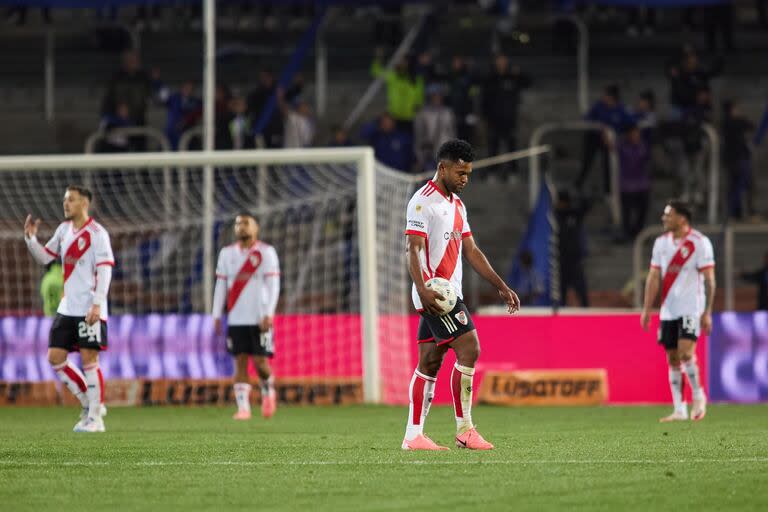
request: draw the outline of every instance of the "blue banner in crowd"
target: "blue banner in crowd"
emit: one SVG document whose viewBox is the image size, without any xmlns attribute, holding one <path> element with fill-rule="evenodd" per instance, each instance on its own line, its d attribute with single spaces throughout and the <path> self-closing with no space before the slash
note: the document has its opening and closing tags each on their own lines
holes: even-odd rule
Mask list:
<svg viewBox="0 0 768 512">
<path fill-rule="evenodd" d="M 710 399 L 716 401 L 755 402 L 768 401 L 768 310 L 751 313 L 724 312 L 713 316 L 713 331 L 709 339 L 708 375 Z"/>
<path fill-rule="evenodd" d="M 554 248 L 552 243 L 555 231 L 554 227 L 552 195 L 549 188 L 546 184 L 541 186 L 535 209 L 529 220 L 527 230 L 519 248 L 508 276 L 508 283 L 518 293 L 524 306 L 544 306 L 556 304 L 557 299 L 553 284 L 553 268 Z"/>
<path fill-rule="evenodd" d="M 228 354 L 221 337 L 215 335 L 212 318 L 208 315 L 149 314 L 112 316 L 109 320 L 108 349 L 100 354 L 100 365 L 106 378 L 123 379 L 147 378 L 152 379 L 167 378 L 171 379 L 186 378 L 204 379 L 229 378 L 232 374 L 232 359 Z M 56 380 L 46 356 L 48 336 L 53 319 L 46 317 L 5 317 L 0 320 L 0 381 L 18 382 Z"/>
</svg>

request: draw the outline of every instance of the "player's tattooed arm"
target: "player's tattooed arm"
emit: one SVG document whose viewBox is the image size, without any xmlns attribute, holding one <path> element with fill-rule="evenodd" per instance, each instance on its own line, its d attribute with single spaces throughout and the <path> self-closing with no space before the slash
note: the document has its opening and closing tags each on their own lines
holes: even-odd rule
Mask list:
<svg viewBox="0 0 768 512">
<path fill-rule="evenodd" d="M 422 255 L 426 253 L 426 239 L 420 236 L 409 234 L 407 237 L 407 251 L 408 271 L 414 283 L 423 306 L 427 313 L 436 316 L 441 316 L 442 312 L 441 307 L 437 304 L 436 300 L 444 300 L 444 297 L 436 291 L 426 288 L 421 265 Z"/>
<path fill-rule="evenodd" d="M 497 289 L 501 298 L 507 305 L 510 313 L 514 313 L 520 309 L 520 301 L 517 295 L 503 280 L 493 269 L 483 252 L 477 245 L 472 236 L 467 236 L 462 243 L 462 250 L 463 254 L 474 270 Z"/>
<path fill-rule="evenodd" d="M 716 281 L 714 269 L 713 267 L 703 270 L 705 297 L 705 309 L 701 319 L 701 327 L 703 331 L 709 334 L 711 332 L 712 322 L 712 312 L 714 299 L 716 288 Z"/>
<path fill-rule="evenodd" d="M 648 329 L 650 322 L 650 311 L 657 297 L 660 287 L 661 276 L 660 269 L 656 267 L 652 267 L 649 271 L 648 275 L 646 279 L 645 288 L 644 304 L 641 316 L 641 325 L 644 330 Z"/>
</svg>

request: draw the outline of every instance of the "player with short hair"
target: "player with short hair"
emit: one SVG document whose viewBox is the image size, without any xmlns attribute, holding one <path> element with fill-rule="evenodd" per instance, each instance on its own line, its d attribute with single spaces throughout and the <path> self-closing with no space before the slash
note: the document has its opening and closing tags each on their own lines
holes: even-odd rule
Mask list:
<svg viewBox="0 0 768 512">
<path fill-rule="evenodd" d="M 406 226 L 408 269 L 413 281 L 412 298 L 415 307 L 421 316 L 417 336 L 419 361 L 410 384 L 410 403 L 408 420 L 402 450 L 447 450 L 424 435 L 423 426 L 432 401 L 437 374 L 448 348 L 454 349 L 457 360 L 451 374 L 451 386 L 457 430 L 455 441 L 457 447 L 481 450 L 494 448 L 475 429 L 471 416 L 473 376 L 480 349 L 478 337 L 468 309 L 462 300 L 462 256 L 466 258 L 474 270 L 494 286 L 508 307 L 510 313 L 516 312 L 520 306 L 519 298 L 495 272 L 473 238 L 467 219 L 467 211 L 459 196 L 467 184 L 472 172 L 473 150 L 470 144 L 461 140 L 450 140 L 442 145 L 437 154 L 438 166 L 434 177 L 416 192 L 408 204 Z M 445 299 L 437 292 L 426 288 L 425 282 L 434 277 L 441 277 L 449 281 L 457 295 L 457 302 L 451 313 L 443 314 L 437 300 Z"/>
<path fill-rule="evenodd" d="M 103 407 L 104 385 L 103 375 L 99 367 L 99 351 L 107 349 L 107 324 L 108 312 L 107 297 L 114 264 L 114 259 L 109 236 L 105 228 L 88 215 L 93 195 L 89 190 L 81 186 L 68 186 L 64 195 L 63 208 L 66 221 L 60 224 L 44 247 L 36 238 L 41 219 L 33 221 L 31 215 L 27 216 L 24 227 L 25 240 L 34 260 L 45 265 L 60 257 L 64 270 L 64 295 L 59 304 L 49 337 L 48 360 L 63 383 L 78 399 L 82 406 L 81 418 L 74 428 L 74 432 L 105 432 L 103 418 L 107 410 Z M 68 352 L 80 350 L 83 373 L 68 360 Z"/>
<path fill-rule="evenodd" d="M 669 380 L 674 406 L 673 414 L 660 419 L 661 422 L 688 420 L 688 410 L 682 394 L 683 370 L 687 376 L 693 393 L 692 420 L 702 420 L 706 413 L 706 396 L 700 379 L 699 370 L 695 356 L 695 345 L 701 330 L 711 333 L 713 301 L 716 289 L 714 252 L 711 240 L 691 227 L 691 209 L 684 201 L 670 200 L 665 207 L 662 220 L 666 233 L 656 239 L 653 247 L 650 270 L 646 280 L 644 305 L 641 317 L 641 325 L 647 331 L 650 320 L 650 310 L 661 287 L 661 308 L 658 341 L 666 350 L 669 369 Z"/>
<path fill-rule="evenodd" d="M 248 364 L 251 357 L 260 378 L 262 414 L 265 418 L 273 417 L 276 407 L 276 394 L 274 386 L 274 377 L 268 360 L 273 356 L 273 322 L 280 291 L 280 273 L 278 257 L 274 247 L 259 240 L 259 223 L 255 216 L 246 212 L 236 216 L 234 226 L 236 242 L 221 249 L 217 263 L 212 315 L 214 319 L 216 334 L 222 334 L 222 316 L 226 305 L 227 321 L 227 349 L 235 360 L 234 390 L 238 409 L 233 418 L 237 420 L 247 420 L 251 418 L 250 396 L 251 390 L 248 373 Z"/>
</svg>

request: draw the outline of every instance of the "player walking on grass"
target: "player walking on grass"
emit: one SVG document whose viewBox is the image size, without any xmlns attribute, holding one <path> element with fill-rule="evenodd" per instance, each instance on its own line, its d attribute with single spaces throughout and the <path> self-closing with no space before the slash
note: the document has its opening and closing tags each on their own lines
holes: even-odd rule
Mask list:
<svg viewBox="0 0 768 512">
<path fill-rule="evenodd" d="M 32 255 L 38 263 L 45 265 L 60 257 L 64 268 L 64 296 L 59 304 L 49 337 L 48 359 L 59 378 L 78 399 L 82 406 L 80 421 L 74 427 L 74 432 L 105 432 L 103 418 L 107 410 L 103 407 L 104 381 L 99 365 L 99 351 L 107 349 L 107 296 L 114 264 L 114 259 L 109 236 L 106 229 L 89 216 L 88 212 L 93 194 L 85 187 L 71 186 L 65 190 L 63 208 L 66 221 L 59 225 L 51 239 L 43 247 L 36 236 L 41 219 L 33 221 L 31 215 L 27 216 L 24 227 L 25 240 Z M 83 373 L 68 360 L 68 352 L 80 350 Z"/>
<path fill-rule="evenodd" d="M 432 401 L 437 374 L 448 348 L 454 349 L 457 360 L 451 373 L 451 386 L 457 430 L 455 441 L 457 447 L 481 450 L 494 448 L 476 430 L 471 417 L 473 377 L 480 350 L 478 337 L 468 310 L 462 300 L 462 254 L 478 273 L 494 286 L 512 314 L 520 308 L 519 298 L 496 273 L 474 241 L 467 219 L 467 211 L 459 196 L 467 184 L 472 171 L 473 149 L 466 141 L 452 140 L 441 145 L 437 155 L 438 165 L 435 177 L 416 192 L 408 204 L 406 228 L 408 267 L 413 282 L 412 295 L 414 306 L 421 315 L 417 337 L 419 361 L 410 384 L 410 401 L 408 421 L 402 448 L 406 450 L 447 450 L 423 434 L 423 427 Z M 438 293 L 425 287 L 425 282 L 434 277 L 442 277 L 450 282 L 457 296 L 457 304 L 450 313 L 444 315 L 436 301 L 445 299 Z"/>
<path fill-rule="evenodd" d="M 269 360 L 273 355 L 273 319 L 280 292 L 280 274 L 277 253 L 272 246 L 258 240 L 259 226 L 257 219 L 249 213 L 241 213 L 235 218 L 234 231 L 237 242 L 222 249 L 218 258 L 212 315 L 214 319 L 216 334 L 222 334 L 222 315 L 226 304 L 227 320 L 227 349 L 235 358 L 234 390 L 238 409 L 233 418 L 237 420 L 247 420 L 251 418 L 250 396 L 251 390 L 248 373 L 249 358 L 253 358 L 254 365 L 260 377 L 262 415 L 266 418 L 273 416 L 276 408 L 276 394 Z"/>
<path fill-rule="evenodd" d="M 661 286 L 661 308 L 658 341 L 666 350 L 669 369 L 669 380 L 674 406 L 673 414 L 660 419 L 661 422 L 688 420 L 688 410 L 682 394 L 683 372 L 687 375 L 693 393 L 692 420 L 702 420 L 706 413 L 706 397 L 703 389 L 695 356 L 695 345 L 701 330 L 710 333 L 712 324 L 712 310 L 716 284 L 714 270 L 715 264 L 712 244 L 708 238 L 691 227 L 691 211 L 689 206 L 681 201 L 672 200 L 667 203 L 662 218 L 665 234 L 657 238 L 653 246 L 650 270 L 646 281 L 644 305 L 641 317 L 642 328 L 648 330 L 651 309 Z"/>
</svg>

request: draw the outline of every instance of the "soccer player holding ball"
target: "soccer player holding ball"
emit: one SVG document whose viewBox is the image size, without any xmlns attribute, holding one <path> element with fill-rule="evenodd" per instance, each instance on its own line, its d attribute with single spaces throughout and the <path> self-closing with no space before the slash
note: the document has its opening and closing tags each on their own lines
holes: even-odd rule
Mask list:
<svg viewBox="0 0 768 512">
<path fill-rule="evenodd" d="M 662 220 L 666 233 L 656 239 L 653 247 L 650 270 L 646 280 L 644 306 L 641 317 L 641 325 L 647 331 L 650 320 L 650 311 L 661 286 L 661 305 L 658 341 L 666 350 L 669 372 L 669 380 L 674 406 L 673 413 L 659 420 L 663 422 L 688 420 L 688 410 L 682 394 L 683 372 L 685 373 L 692 389 L 693 399 L 691 419 L 702 420 L 706 413 L 706 397 L 703 389 L 695 356 L 695 345 L 701 330 L 711 332 L 713 303 L 715 292 L 715 263 L 712 243 L 707 237 L 691 227 L 691 209 L 685 202 L 673 200 L 668 202 L 664 210 Z"/>
<path fill-rule="evenodd" d="M 257 219 L 249 213 L 242 213 L 236 216 L 234 225 L 235 243 L 223 248 L 218 256 L 212 314 L 217 335 L 222 334 L 222 316 L 226 308 L 227 320 L 226 342 L 228 351 L 235 359 L 234 391 L 238 409 L 233 418 L 237 420 L 247 420 L 251 418 L 250 394 L 251 386 L 248 374 L 248 361 L 252 358 L 260 379 L 262 416 L 268 418 L 274 415 L 276 407 L 276 395 L 273 376 L 269 361 L 274 352 L 273 341 L 273 321 L 280 291 L 280 273 L 278 256 L 273 246 L 258 240 L 259 226 Z"/>
<path fill-rule="evenodd" d="M 59 378 L 78 399 L 82 406 L 81 416 L 74 428 L 74 432 L 105 432 L 103 418 L 107 411 L 103 405 L 104 383 L 102 373 L 99 367 L 99 351 L 107 349 L 107 296 L 114 264 L 114 259 L 109 236 L 106 230 L 88 214 L 92 193 L 84 187 L 70 185 L 65 192 L 63 206 L 65 221 L 59 225 L 52 237 L 43 245 L 36 239 L 40 220 L 33 221 L 31 215 L 27 216 L 24 228 L 25 241 L 34 259 L 43 266 L 61 257 L 64 269 L 64 296 L 59 304 L 49 337 L 48 359 Z M 79 350 L 84 371 L 82 372 L 68 360 L 68 352 Z"/>
<path fill-rule="evenodd" d="M 419 346 L 419 362 L 410 384 L 410 401 L 408 421 L 402 450 L 448 450 L 437 444 L 424 434 L 423 427 L 431 405 L 438 371 L 449 348 L 454 350 L 457 360 L 451 375 L 451 386 L 457 430 L 455 441 L 457 447 L 480 450 L 492 449 L 493 445 L 485 440 L 475 429 L 471 415 L 474 368 L 480 352 L 478 336 L 468 310 L 462 300 L 462 256 L 466 258 L 474 270 L 494 286 L 512 314 L 520 308 L 519 298 L 496 273 L 474 241 L 467 219 L 466 208 L 458 196 L 466 186 L 472 172 L 473 150 L 470 144 L 461 140 L 450 140 L 442 145 L 437 153 L 438 166 L 434 178 L 416 192 L 408 204 L 406 227 L 408 269 L 413 281 L 412 298 L 415 307 L 421 316 L 417 338 Z M 434 277 L 449 281 L 456 296 L 455 306 L 449 311 L 444 311 L 447 298 L 437 291 L 443 283 Z"/>
</svg>

